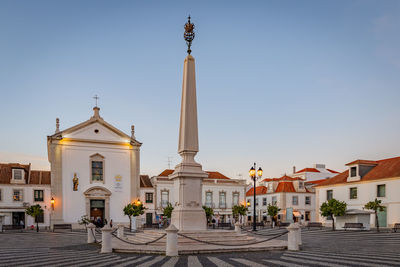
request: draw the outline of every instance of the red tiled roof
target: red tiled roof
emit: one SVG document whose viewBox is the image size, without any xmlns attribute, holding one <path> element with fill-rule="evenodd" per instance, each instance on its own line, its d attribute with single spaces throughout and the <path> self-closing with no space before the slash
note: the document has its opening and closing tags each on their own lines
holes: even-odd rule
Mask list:
<svg viewBox="0 0 400 267">
<path fill-rule="evenodd" d="M 148 175 L 140 175 L 140 187 L 143 188 L 152 188 L 153 186 Z"/>
<path fill-rule="evenodd" d="M 21 164 L 17 163 L 0 163 L 0 184 L 10 184 L 12 177 L 12 169 L 23 169 L 25 174 L 24 175 L 24 179 L 25 177 L 26 184 L 50 184 L 51 182 L 51 175 L 50 171 L 34 170 L 30 170 L 30 165 Z"/>
<path fill-rule="evenodd" d="M 362 160 L 358 159 L 360 160 L 356 160 L 346 164 L 346 166 L 347 166 L 355 164 L 371 165 L 377 165 L 378 163 L 378 161 L 366 160 Z"/>
<path fill-rule="evenodd" d="M 267 187 L 263 186 L 257 186 L 256 189 L 256 195 L 260 195 L 268 193 L 267 192 Z M 254 194 L 254 187 L 252 188 L 246 192 L 246 196 L 253 196 Z"/>
<path fill-rule="evenodd" d="M 290 177 L 286 175 L 283 176 L 279 178 L 267 178 L 263 180 L 264 182 L 279 181 L 290 181 L 303 180 L 302 178 L 296 177 Z"/>
<path fill-rule="evenodd" d="M 231 179 L 227 177 L 219 172 L 213 171 L 206 171 L 208 174 L 208 178 L 211 179 Z M 158 175 L 161 176 L 167 176 L 173 173 L 174 171 L 175 170 L 167 169 Z"/>
<path fill-rule="evenodd" d="M 292 182 L 279 182 L 279 183 L 275 191 L 276 193 L 281 192 L 296 192 L 295 188 L 294 187 Z"/>
<path fill-rule="evenodd" d="M 339 172 L 329 169 L 327 169 L 329 172 L 334 173 L 339 173 Z"/>
<path fill-rule="evenodd" d="M 315 168 L 305 168 L 303 169 L 298 171 L 295 173 L 310 172 L 321 172 Z"/>
<path fill-rule="evenodd" d="M 310 181 L 306 181 L 306 183 L 313 184 L 319 184 L 329 179 L 330 178 L 327 178 L 323 179 Z"/>
<path fill-rule="evenodd" d="M 361 178 L 361 181 L 368 181 L 377 180 L 395 177 L 400 177 L 400 157 L 391 158 L 382 160 L 374 161 L 377 165 L 372 168 L 368 173 Z M 348 170 L 347 170 L 317 185 L 316 187 L 330 185 L 346 183 L 355 183 L 353 182 L 347 182 L 348 174 Z M 370 162 L 372 161 L 367 161 Z M 359 181 L 354 181 L 357 182 Z"/>
</svg>

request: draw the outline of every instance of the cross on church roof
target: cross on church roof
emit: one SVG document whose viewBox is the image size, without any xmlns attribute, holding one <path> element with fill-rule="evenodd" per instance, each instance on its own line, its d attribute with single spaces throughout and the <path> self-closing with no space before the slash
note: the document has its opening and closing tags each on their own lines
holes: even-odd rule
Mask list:
<svg viewBox="0 0 400 267">
<path fill-rule="evenodd" d="M 95 107 L 97 107 L 99 96 L 98 98 L 97 94 L 93 97 L 95 100 Z"/>
</svg>

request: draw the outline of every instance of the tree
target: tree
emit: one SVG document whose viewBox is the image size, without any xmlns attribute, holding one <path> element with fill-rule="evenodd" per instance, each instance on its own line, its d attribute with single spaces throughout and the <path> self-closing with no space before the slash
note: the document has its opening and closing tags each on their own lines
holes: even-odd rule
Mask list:
<svg viewBox="0 0 400 267">
<path fill-rule="evenodd" d="M 123 209 L 124 215 L 126 215 L 129 217 L 130 223 L 130 230 L 132 227 L 132 217 L 135 217 L 144 214 L 144 210 L 146 209 L 143 205 L 143 204 L 139 202 L 134 202 L 136 203 L 130 203 L 126 205 Z"/>
<path fill-rule="evenodd" d="M 347 205 L 344 201 L 339 201 L 335 199 L 329 199 L 331 200 L 325 202 L 321 205 L 320 210 L 322 216 L 332 220 L 332 229 L 334 232 L 335 228 L 335 223 L 334 216 L 341 216 L 345 215 L 346 211 Z"/>
<path fill-rule="evenodd" d="M 275 205 L 271 205 L 271 203 L 269 203 L 267 209 L 267 213 L 272 219 L 271 223 L 275 221 L 276 221 L 276 217 L 281 209 L 277 206 Z"/>
<path fill-rule="evenodd" d="M 172 212 L 174 208 L 171 203 L 167 203 L 167 205 L 163 210 L 164 217 L 165 215 L 167 218 L 171 218 Z"/>
<path fill-rule="evenodd" d="M 373 201 L 368 202 L 364 207 L 366 209 L 373 210 L 375 214 L 375 220 L 376 224 L 377 232 L 379 232 L 379 228 L 378 211 L 380 211 L 381 212 L 385 210 L 385 206 L 381 205 L 381 203 L 382 201 L 375 198 L 375 200 Z"/>
<path fill-rule="evenodd" d="M 234 205 L 232 208 L 232 212 L 233 216 L 235 219 L 235 221 L 238 221 L 239 215 L 245 216 L 247 214 L 248 208 L 247 206 L 243 205 Z"/>
<path fill-rule="evenodd" d="M 38 233 L 39 231 L 39 227 L 38 222 L 39 216 L 43 215 L 44 213 L 44 211 L 39 204 L 37 204 L 35 205 L 29 206 L 26 210 L 26 214 L 31 216 L 34 217 L 36 224 L 36 229 Z"/>
<path fill-rule="evenodd" d="M 202 206 L 205 212 L 208 223 L 210 221 L 211 217 L 214 213 L 213 209 L 211 207 L 203 206 Z"/>
<path fill-rule="evenodd" d="M 78 219 L 78 224 L 80 225 L 84 225 L 85 227 L 86 229 L 86 227 L 90 222 L 90 220 L 88 216 L 87 215 L 83 215 L 79 221 Z"/>
</svg>

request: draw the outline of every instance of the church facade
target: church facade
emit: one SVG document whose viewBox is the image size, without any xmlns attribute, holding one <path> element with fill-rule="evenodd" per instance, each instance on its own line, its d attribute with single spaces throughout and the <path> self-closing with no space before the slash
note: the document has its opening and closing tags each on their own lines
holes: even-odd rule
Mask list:
<svg viewBox="0 0 400 267">
<path fill-rule="evenodd" d="M 124 133 L 105 121 L 99 114 L 100 108 L 93 107 L 94 114 L 90 119 L 60 132 L 58 118 L 54 135 L 47 136 L 48 156 L 51 167 L 51 193 L 54 200 L 53 210 L 51 216 L 51 224 L 67 223 L 78 228 L 78 221 L 84 214 L 92 220 L 110 221 L 112 218 L 114 224 L 119 223 L 129 223 L 129 218 L 123 214 L 123 208 L 126 204 L 134 202 L 140 198 L 140 151 L 141 143 L 136 140 L 134 133 L 134 126 L 132 126 L 132 132 L 130 136 Z"/>
</svg>

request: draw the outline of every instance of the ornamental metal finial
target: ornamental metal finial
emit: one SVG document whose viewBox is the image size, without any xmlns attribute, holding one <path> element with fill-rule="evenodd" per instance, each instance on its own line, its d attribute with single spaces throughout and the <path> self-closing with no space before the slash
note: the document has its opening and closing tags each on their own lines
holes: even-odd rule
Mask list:
<svg viewBox="0 0 400 267">
<path fill-rule="evenodd" d="M 192 24 L 190 20 L 191 18 L 189 14 L 188 21 L 183 28 L 185 28 L 184 37 L 185 40 L 188 47 L 188 49 L 187 51 L 190 56 L 191 52 L 191 45 L 193 40 L 195 36 L 194 28 L 195 28 L 194 24 L 193 23 Z"/>
</svg>

